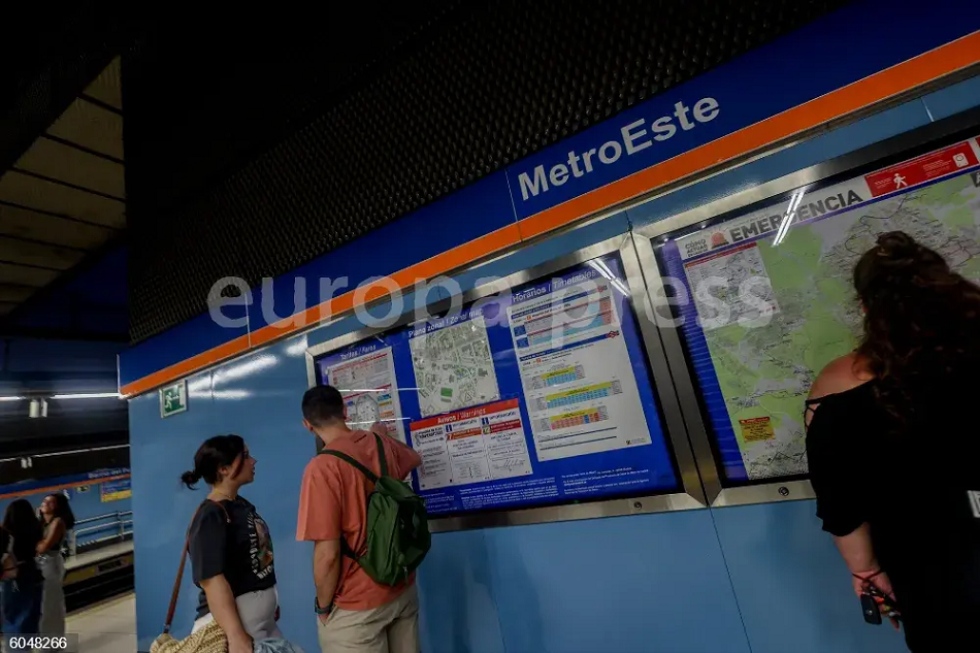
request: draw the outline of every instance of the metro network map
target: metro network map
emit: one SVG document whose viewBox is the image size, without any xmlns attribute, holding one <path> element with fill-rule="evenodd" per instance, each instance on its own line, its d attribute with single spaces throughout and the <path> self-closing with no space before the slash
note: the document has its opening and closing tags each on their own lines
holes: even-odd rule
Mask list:
<svg viewBox="0 0 980 653">
<path fill-rule="evenodd" d="M 500 396 L 487 334 L 486 326 L 482 315 L 476 315 L 465 321 L 419 334 L 409 341 L 417 383 L 421 414 L 426 417 L 497 400 Z"/>
<path fill-rule="evenodd" d="M 944 158 L 934 154 L 895 168 L 810 193 L 797 200 L 797 223 L 781 235 L 775 228 L 782 220 L 784 203 L 677 240 L 692 293 L 700 280 L 711 277 L 728 279 L 728 289 L 695 300 L 702 329 L 749 480 L 807 473 L 803 403 L 817 374 L 828 362 L 855 349 L 861 329 L 861 317 L 852 284 L 852 271 L 860 255 L 875 245 L 878 234 L 899 229 L 943 255 L 953 268 L 971 280 L 980 282 L 980 172 L 958 175 L 930 185 L 914 186 L 916 169 L 933 170 L 946 160 L 949 174 L 964 166 L 977 166 L 976 151 L 949 148 Z M 750 277 L 758 280 L 750 301 L 742 303 L 737 290 Z M 727 319 L 719 319 L 711 304 L 711 296 L 729 305 Z M 832 215 L 834 206 L 848 209 Z M 897 192 L 876 202 L 869 200 Z M 743 237 L 757 231 L 756 238 Z"/>
</svg>

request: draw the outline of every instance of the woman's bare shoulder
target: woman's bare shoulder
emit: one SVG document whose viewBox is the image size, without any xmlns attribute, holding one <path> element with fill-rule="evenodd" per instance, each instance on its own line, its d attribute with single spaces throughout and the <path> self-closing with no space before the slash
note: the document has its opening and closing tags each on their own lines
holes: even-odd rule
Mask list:
<svg viewBox="0 0 980 653">
<path fill-rule="evenodd" d="M 869 371 L 866 364 L 857 354 L 853 352 L 834 360 L 824 367 L 815 380 L 810 390 L 809 399 L 814 400 L 853 389 L 873 379 L 873 375 Z"/>
</svg>

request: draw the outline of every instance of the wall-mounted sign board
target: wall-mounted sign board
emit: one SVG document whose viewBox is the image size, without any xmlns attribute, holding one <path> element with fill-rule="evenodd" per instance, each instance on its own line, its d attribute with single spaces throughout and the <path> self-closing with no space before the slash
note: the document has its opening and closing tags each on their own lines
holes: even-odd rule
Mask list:
<svg viewBox="0 0 980 653">
<path fill-rule="evenodd" d="M 164 418 L 187 411 L 188 407 L 187 387 L 185 379 L 178 382 L 162 388 L 159 391 L 160 409 L 161 417 Z"/>
</svg>

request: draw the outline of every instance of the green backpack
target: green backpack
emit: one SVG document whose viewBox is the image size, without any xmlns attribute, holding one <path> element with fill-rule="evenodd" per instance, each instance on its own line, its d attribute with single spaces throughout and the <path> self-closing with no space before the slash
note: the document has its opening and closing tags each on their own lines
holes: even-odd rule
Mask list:
<svg viewBox="0 0 980 653">
<path fill-rule="evenodd" d="M 403 582 L 420 564 L 430 548 L 431 540 L 424 501 L 412 491 L 409 485 L 388 475 L 387 463 L 381 438 L 375 434 L 379 457 L 381 474 L 380 478 L 358 461 L 343 453 L 325 449 L 319 453 L 333 456 L 345 461 L 363 473 L 374 486 L 367 503 L 366 538 L 366 551 L 361 557 L 351 550 L 342 537 L 341 544 L 343 554 L 355 560 L 373 580 L 384 585 L 394 586 Z"/>
</svg>

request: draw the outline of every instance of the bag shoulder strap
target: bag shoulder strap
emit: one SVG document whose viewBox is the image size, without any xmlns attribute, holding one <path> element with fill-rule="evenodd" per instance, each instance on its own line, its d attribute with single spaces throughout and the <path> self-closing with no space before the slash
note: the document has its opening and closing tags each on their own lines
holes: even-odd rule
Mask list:
<svg viewBox="0 0 980 653">
<path fill-rule="evenodd" d="M 379 479 L 377 475 L 362 464 L 352 457 L 344 453 L 338 451 L 326 449 L 320 452 L 320 455 L 328 455 L 343 460 L 358 470 L 373 483 L 377 483 Z"/>
<path fill-rule="evenodd" d="M 381 436 L 374 432 L 378 453 L 381 476 L 388 476 L 388 468 L 384 446 Z"/>
<path fill-rule="evenodd" d="M 375 484 L 379 481 L 379 476 L 355 459 L 347 454 L 335 450 L 325 449 L 319 452 L 319 455 L 329 455 L 337 458 L 343 460 L 357 469 L 371 482 Z M 387 462 L 381 437 L 377 434 L 374 434 L 376 441 L 378 452 L 381 476 L 388 476 Z"/>
<path fill-rule="evenodd" d="M 222 503 L 207 499 L 199 505 L 193 516 L 188 529 L 176 577 L 174 584 L 163 630 L 164 635 L 169 633 L 175 613 L 177 601 L 179 594 L 187 557 L 189 552 L 190 538 L 190 531 L 195 519 L 208 502 L 212 502 L 219 506 L 225 515 L 226 525 L 231 523 L 230 517 L 226 509 Z"/>
<path fill-rule="evenodd" d="M 373 484 L 377 484 L 379 477 L 358 461 L 352 457 L 344 453 L 333 450 L 325 449 L 320 451 L 318 455 L 330 455 L 346 462 L 358 470 Z M 375 438 L 379 456 L 379 465 L 382 476 L 387 476 L 387 462 L 381 437 L 375 433 Z M 341 536 L 340 541 L 342 554 L 356 561 L 359 557 L 348 544 L 345 538 Z"/>
</svg>

